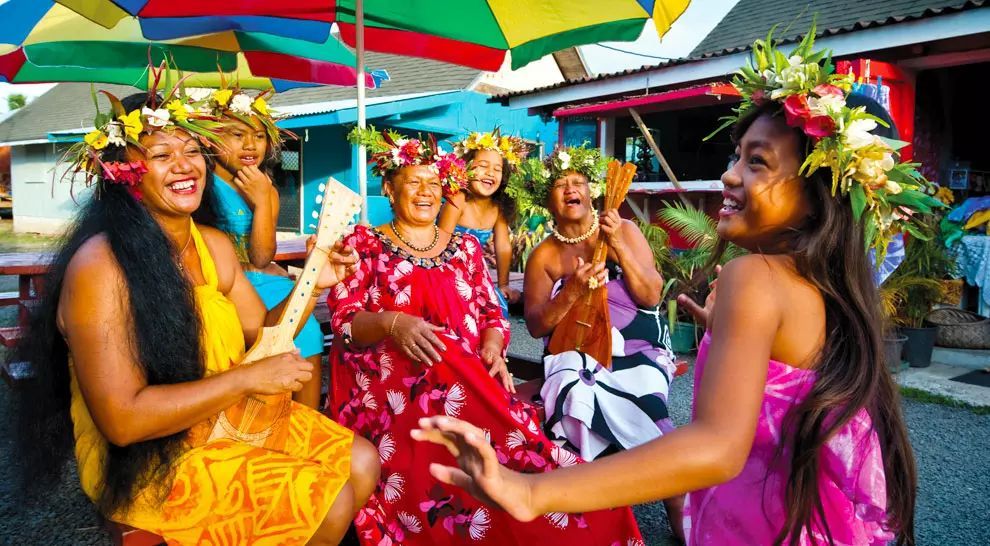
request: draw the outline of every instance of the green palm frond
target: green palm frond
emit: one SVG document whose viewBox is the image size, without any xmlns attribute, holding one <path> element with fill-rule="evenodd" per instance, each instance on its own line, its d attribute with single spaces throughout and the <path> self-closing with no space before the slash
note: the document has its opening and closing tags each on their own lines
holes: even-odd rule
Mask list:
<svg viewBox="0 0 990 546">
<path fill-rule="evenodd" d="M 716 225 L 713 219 L 700 209 L 691 209 L 679 203 L 671 203 L 657 213 L 657 218 L 679 232 L 689 243 L 700 249 L 709 250 L 713 248 L 717 240 Z"/>
</svg>

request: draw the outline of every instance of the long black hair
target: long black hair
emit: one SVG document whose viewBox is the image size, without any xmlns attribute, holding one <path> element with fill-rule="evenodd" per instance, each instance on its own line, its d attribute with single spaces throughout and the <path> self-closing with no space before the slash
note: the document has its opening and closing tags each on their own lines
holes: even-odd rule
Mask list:
<svg viewBox="0 0 990 546">
<path fill-rule="evenodd" d="M 866 408 L 879 439 L 886 479 L 887 525 L 895 534 L 897 544 L 914 545 L 914 511 L 916 491 L 916 467 L 900 405 L 899 394 L 882 358 L 882 322 L 878 295 L 867 254 L 863 224 L 855 220 L 848 198 L 833 197 L 831 193 L 831 171 L 823 167 L 804 180 L 804 186 L 812 211 L 806 223 L 791 236 L 791 251 L 798 273 L 818 289 L 824 300 L 826 340 L 814 368 L 817 378 L 807 397 L 790 409 L 784 421 L 786 444 L 778 447 L 778 456 L 790 452 L 790 468 L 786 488 L 786 520 L 774 544 L 797 545 L 804 529 L 813 540 L 813 524 L 821 525 L 829 542 L 833 542 L 819 493 L 820 456 L 827 442 L 862 409 Z M 733 140 L 738 143 L 756 119 L 767 116 L 783 120 L 781 104 L 770 101 L 740 120 L 734 129 Z M 808 154 L 814 145 L 801 130 L 793 129 L 799 140 L 799 153 Z M 726 247 L 726 241 L 720 241 L 709 267 L 710 272 Z"/>
<path fill-rule="evenodd" d="M 69 350 L 55 320 L 67 268 L 79 248 L 95 235 L 104 235 L 124 278 L 129 306 L 128 324 L 138 367 L 150 385 L 200 380 L 205 374 L 199 335 L 201 323 L 190 284 L 178 268 L 178 250 L 142 204 L 121 185 L 100 181 L 91 198 L 84 204 L 58 247 L 38 305 L 32 316 L 28 333 L 18 351 L 19 358 L 30 362 L 36 376 L 18 391 L 18 437 L 14 447 L 25 465 L 24 488 L 28 494 L 41 493 L 58 480 L 73 451 L 73 430 L 69 413 L 70 397 Z M 158 485 L 158 498 L 164 501 L 174 460 L 181 451 L 186 430 L 171 435 L 120 447 L 109 443 L 103 466 L 103 481 L 97 499 L 98 509 L 107 515 L 126 508 L 139 491 L 150 485 Z M 136 94 L 121 101 L 128 112 L 144 106 L 148 94 Z M 103 161 L 124 161 L 124 148 L 105 149 Z"/>
<path fill-rule="evenodd" d="M 513 171 L 511 163 L 502 155 L 502 172 L 498 187 L 491 197 L 492 200 L 498 208 L 500 213 L 510 228 L 515 220 L 517 210 L 515 200 L 510 197 L 506 192 L 508 182 Z M 474 159 L 478 150 L 473 149 L 464 154 L 463 159 L 466 164 L 470 166 Z"/>
</svg>

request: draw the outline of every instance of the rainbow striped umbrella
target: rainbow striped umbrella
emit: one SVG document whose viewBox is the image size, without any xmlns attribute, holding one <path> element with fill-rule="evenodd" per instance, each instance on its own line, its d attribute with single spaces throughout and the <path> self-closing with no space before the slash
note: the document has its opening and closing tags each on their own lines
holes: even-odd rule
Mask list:
<svg viewBox="0 0 990 546">
<path fill-rule="evenodd" d="M 146 38 L 167 39 L 220 30 L 246 30 L 311 41 L 323 41 L 329 36 L 331 22 L 336 22 L 346 43 L 357 48 L 357 12 L 363 10 L 364 46 L 366 50 L 432 59 L 487 70 L 499 70 L 508 51 L 512 53 L 512 68 L 519 68 L 550 53 L 573 46 L 608 41 L 634 41 L 640 36 L 648 20 L 652 20 L 655 32 L 662 36 L 687 7 L 689 0 L 381 0 L 229 0 L 221 3 L 192 0 L 90 0 L 86 2 L 68 2 L 78 11 L 110 28 L 121 14 L 106 6 L 119 5 L 129 14 L 140 18 Z"/>
<path fill-rule="evenodd" d="M 357 46 L 357 15 L 359 4 L 363 10 L 364 46 L 367 50 L 433 59 L 488 70 L 499 70 L 507 52 L 511 53 L 513 70 L 549 54 L 572 46 L 609 41 L 634 41 L 641 35 L 648 20 L 652 19 L 655 30 L 661 37 L 688 6 L 689 0 L 410 0 L 401 2 L 390 0 L 336 0 L 336 18 L 343 40 L 350 45 Z"/>
<path fill-rule="evenodd" d="M 214 86 L 218 83 L 220 70 L 226 73 L 228 78 L 237 78 L 243 87 L 284 89 L 308 85 L 356 85 L 355 55 L 327 32 L 322 41 L 276 36 L 261 32 L 228 29 L 212 33 L 152 41 L 144 36 L 143 22 L 109 1 L 72 2 L 72 9 L 50 0 L 11 0 L 0 6 L 0 20 L 6 21 L 0 32 L 0 79 L 13 83 L 68 81 L 84 81 L 147 86 L 149 75 L 147 69 L 149 62 L 157 64 L 166 59 L 177 68 L 190 74 L 189 85 Z M 85 16 L 75 11 L 77 5 L 89 8 Z M 365 84 L 374 87 L 374 79 L 364 75 Z M 318 38 L 315 33 L 305 38 Z"/>
</svg>

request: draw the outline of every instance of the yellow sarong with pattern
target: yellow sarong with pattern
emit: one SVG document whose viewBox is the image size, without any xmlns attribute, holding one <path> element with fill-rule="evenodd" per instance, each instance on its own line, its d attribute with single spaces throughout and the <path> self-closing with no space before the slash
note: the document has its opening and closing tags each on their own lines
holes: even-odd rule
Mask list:
<svg viewBox="0 0 990 546">
<path fill-rule="evenodd" d="M 274 451 L 226 439 L 191 447 L 176 460 L 170 492 L 164 503 L 155 500 L 155 486 L 140 491 L 128 509 L 109 515 L 112 520 L 162 535 L 170 545 L 220 545 L 252 544 L 256 546 L 305 544 L 319 527 L 350 474 L 352 432 L 306 406 L 294 403 L 288 418 L 289 438 L 284 451 Z M 202 342 L 207 375 L 223 372 L 240 362 L 245 350 L 242 329 L 233 303 L 218 290 L 216 267 L 205 243 L 194 224 L 192 234 L 206 282 L 195 288 L 195 297 L 203 323 Z M 74 427 L 75 451 L 82 489 L 92 500 L 97 498 L 103 478 L 107 442 L 94 423 L 81 394 L 71 361 L 71 415 Z"/>
</svg>

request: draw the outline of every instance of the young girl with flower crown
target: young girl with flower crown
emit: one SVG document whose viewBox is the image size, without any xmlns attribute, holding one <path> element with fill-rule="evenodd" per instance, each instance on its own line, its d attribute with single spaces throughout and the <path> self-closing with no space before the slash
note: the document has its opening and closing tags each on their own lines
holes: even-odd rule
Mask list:
<svg viewBox="0 0 990 546">
<path fill-rule="evenodd" d="M 461 468 L 433 465 L 430 472 L 442 482 L 456 484 L 525 521 L 549 511 L 570 512 L 636 503 L 687 493 L 684 524 L 688 544 L 914 544 L 913 523 L 917 475 L 895 385 L 881 358 L 881 323 L 877 293 L 864 247 L 883 250 L 895 230 L 918 233 L 921 214 L 940 205 L 912 164 L 896 164 L 892 143 L 870 134 L 877 122 L 861 109 L 845 105 L 849 80 L 833 74 L 825 53 L 813 53 L 813 30 L 789 57 L 775 50 L 769 38 L 754 45 L 754 66 L 741 70 L 733 82 L 744 98 L 733 125 L 737 158 L 721 177 L 726 189 L 717 227 L 722 243 L 734 242 L 752 253 L 729 262 L 719 275 L 718 296 L 702 311 L 709 330 L 697 356 L 693 422 L 644 445 L 592 463 L 536 475 L 517 474 L 501 467 L 479 428 L 447 416 L 422 419 L 414 438 L 446 444 Z"/>
<path fill-rule="evenodd" d="M 268 107 L 265 93 L 254 98 L 235 88 L 214 91 L 207 101 L 212 113 L 222 124 L 215 168 L 208 185 L 203 209 L 199 214 L 203 221 L 214 225 L 228 235 L 234 245 L 247 277 L 268 308 L 274 307 L 290 293 L 294 285 L 286 271 L 272 262 L 276 249 L 276 225 L 279 212 L 279 196 L 269 172 L 281 148 L 282 136 Z M 315 368 L 313 378 L 294 397 L 296 401 L 315 408 L 321 400 L 321 362 L 323 351 L 323 334 L 316 319 L 310 316 L 294 340 L 301 353 Z"/>
<path fill-rule="evenodd" d="M 494 236 L 495 263 L 497 274 L 497 294 L 504 314 L 507 315 L 508 304 L 519 300 L 519 291 L 509 287 L 509 270 L 511 266 L 512 254 L 509 230 L 515 216 L 515 204 L 505 191 L 510 174 L 528 154 L 528 147 L 519 137 L 503 136 L 498 129 L 490 133 L 472 133 L 465 139 L 455 144 L 454 151 L 468 166 L 470 177 L 465 188 L 450 195 L 440 214 L 438 224 L 441 229 L 449 233 L 458 232 L 474 235 L 485 248 Z"/>
</svg>

